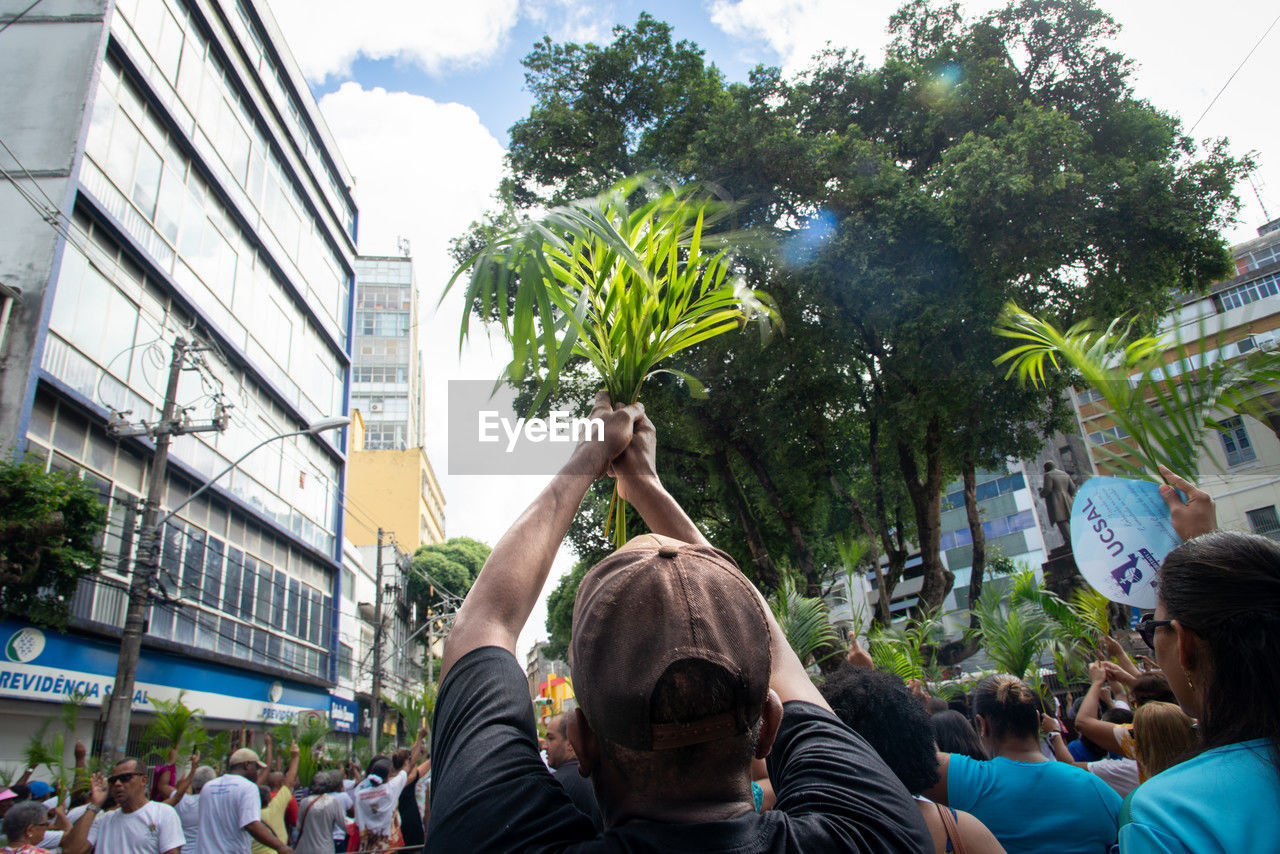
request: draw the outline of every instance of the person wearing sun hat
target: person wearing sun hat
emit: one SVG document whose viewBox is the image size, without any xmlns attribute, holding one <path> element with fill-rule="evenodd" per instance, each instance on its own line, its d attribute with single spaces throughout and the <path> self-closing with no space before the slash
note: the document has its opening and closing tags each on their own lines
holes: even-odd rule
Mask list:
<svg viewBox="0 0 1280 854">
<path fill-rule="evenodd" d="M 248 748 L 239 748 L 230 755 L 227 773 L 207 783 L 201 791 L 195 851 L 199 854 L 251 854 L 251 840 L 255 840 L 280 854 L 293 854 L 292 849 L 275 835 L 261 819 L 261 800 L 257 780 L 264 766 L 256 752 Z"/>
<path fill-rule="evenodd" d="M 614 408 L 602 391 L 590 416 L 605 422 L 604 436 L 586 440 L 494 549 L 459 611 L 445 649 L 435 723 L 429 851 L 573 850 L 921 851 L 931 844 L 928 831 L 906 790 L 869 746 L 831 713 L 760 596 L 728 555 L 712 547 L 662 486 L 655 471 L 655 433 L 640 404 Z M 591 780 L 604 820 L 601 836 L 540 761 L 525 674 L 514 657 L 518 636 L 545 582 L 553 558 L 590 483 L 607 471 L 618 478 L 619 494 L 639 512 L 654 534 L 638 537 L 591 569 L 582 580 L 574 609 L 570 664 L 578 704 L 567 725 L 582 774 Z M 751 760 L 767 757 L 777 797 L 775 809 L 759 814 L 753 808 Z"/>
</svg>

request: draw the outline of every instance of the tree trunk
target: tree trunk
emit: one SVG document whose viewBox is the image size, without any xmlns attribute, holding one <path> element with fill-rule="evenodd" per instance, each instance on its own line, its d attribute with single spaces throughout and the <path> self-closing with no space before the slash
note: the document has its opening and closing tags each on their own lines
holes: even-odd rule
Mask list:
<svg viewBox="0 0 1280 854">
<path fill-rule="evenodd" d="M 776 590 L 781 580 L 781 574 L 770 556 L 741 485 L 731 467 L 723 444 L 718 442 L 713 457 L 713 463 L 719 475 L 726 485 L 732 498 L 739 523 L 741 527 L 756 570 L 757 577 L 762 587 L 769 590 Z"/>
<path fill-rule="evenodd" d="M 954 575 L 943 565 L 940 554 L 940 511 L 942 479 L 942 452 L 941 429 L 938 417 L 934 414 L 926 426 L 922 451 L 926 467 L 922 476 L 916 460 L 916 450 L 901 437 L 897 442 L 899 462 L 917 523 L 917 541 L 921 552 L 923 579 L 917 608 L 921 611 L 934 609 L 942 603 L 954 580 Z"/>
<path fill-rule="evenodd" d="M 978 510 L 976 494 L 976 477 L 975 464 L 971 454 L 965 454 L 962 463 L 963 492 L 968 525 L 972 540 L 972 564 L 967 606 L 970 612 L 970 626 L 976 628 L 978 624 L 972 610 L 981 595 L 985 569 L 986 553 L 985 533 Z"/>
<path fill-rule="evenodd" d="M 890 624 L 889 599 L 887 594 L 885 573 L 879 562 L 881 554 L 877 531 L 870 523 L 860 505 L 843 487 L 834 474 L 829 474 L 829 478 L 835 492 L 845 500 L 868 540 L 871 551 L 871 559 L 877 579 L 878 598 L 873 620 L 886 627 Z"/>
<path fill-rule="evenodd" d="M 751 451 L 738 448 L 738 452 L 756 477 L 787 531 L 793 545 L 798 567 L 806 582 L 805 596 L 821 596 L 821 590 L 814 556 L 805 538 L 799 521 L 785 504 L 779 491 L 759 458 Z"/>
</svg>

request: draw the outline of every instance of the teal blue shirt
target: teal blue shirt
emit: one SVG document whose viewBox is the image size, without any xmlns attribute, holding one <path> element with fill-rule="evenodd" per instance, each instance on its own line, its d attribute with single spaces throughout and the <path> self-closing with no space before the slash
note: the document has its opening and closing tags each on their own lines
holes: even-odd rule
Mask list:
<svg viewBox="0 0 1280 854">
<path fill-rule="evenodd" d="M 1101 779 L 1079 767 L 1056 761 L 1020 762 L 1001 757 L 988 761 L 976 761 L 966 756 L 950 754 L 947 778 L 947 802 L 950 807 L 970 812 L 986 825 L 1010 854 L 1032 854 L 1043 851 L 1058 854 L 1105 854 L 1115 843 L 1121 797 Z"/>
<path fill-rule="evenodd" d="M 1121 854 L 1146 854 L 1150 852 L 1181 852 L 1205 854 L 1280 850 L 1280 774 L 1273 760 L 1268 739 L 1258 739 L 1208 750 L 1149 779 L 1133 793 L 1130 809 L 1131 821 L 1120 829 Z"/>
</svg>

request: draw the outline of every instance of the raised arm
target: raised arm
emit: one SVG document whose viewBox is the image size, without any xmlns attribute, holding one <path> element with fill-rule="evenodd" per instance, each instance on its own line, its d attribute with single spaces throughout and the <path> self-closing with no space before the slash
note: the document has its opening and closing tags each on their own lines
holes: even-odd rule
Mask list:
<svg viewBox="0 0 1280 854">
<path fill-rule="evenodd" d="M 445 646 L 440 679 L 467 653 L 484 646 L 499 646 L 515 654 L 518 637 L 544 587 L 551 564 L 587 489 L 631 440 L 634 422 L 644 410 L 638 404 L 614 410 L 605 392 L 598 393 L 590 418 L 600 418 L 605 424 L 603 441 L 591 435 L 577 446 L 567 463 L 497 543 L 460 608 Z"/>
<path fill-rule="evenodd" d="M 300 757 L 300 748 L 296 741 L 290 747 L 290 763 L 285 773 L 282 787 L 291 791 L 296 787 Z"/>
<path fill-rule="evenodd" d="M 1135 678 L 1140 675 L 1140 670 L 1126 651 L 1117 640 L 1109 635 L 1103 635 L 1102 640 L 1102 645 L 1105 652 L 1121 670 Z"/>
<path fill-rule="evenodd" d="M 198 751 L 194 751 L 191 755 L 187 773 L 179 779 L 176 787 L 173 793 L 163 801 L 171 806 L 176 805 L 187 793 L 190 789 L 191 784 L 195 771 L 198 766 L 200 755 Z"/>
<path fill-rule="evenodd" d="M 1099 704 L 1108 674 L 1107 668 L 1103 662 L 1093 662 L 1088 666 L 1092 683 L 1081 703 L 1075 722 L 1076 730 L 1099 746 L 1109 751 L 1113 751 L 1116 744 L 1114 730 L 1116 725 L 1100 719 Z"/>
<path fill-rule="evenodd" d="M 689 543 L 709 545 L 708 541 L 663 486 L 656 470 L 656 438 L 652 423 L 642 417 L 636 426 L 634 439 L 610 469 L 618 478 L 620 496 L 631 502 L 640 514 L 652 533 Z M 801 700 L 829 710 L 829 706 L 813 682 L 790 646 L 762 595 L 753 587 L 762 604 L 769 625 L 772 666 L 770 686 L 784 703 L 791 700 Z"/>
<path fill-rule="evenodd" d="M 64 854 L 85 854 L 89 851 L 88 832 L 101 810 L 108 793 L 106 779 L 100 774 L 93 774 L 90 783 L 89 806 L 80 817 L 64 835 L 61 842 L 61 848 Z"/>
</svg>

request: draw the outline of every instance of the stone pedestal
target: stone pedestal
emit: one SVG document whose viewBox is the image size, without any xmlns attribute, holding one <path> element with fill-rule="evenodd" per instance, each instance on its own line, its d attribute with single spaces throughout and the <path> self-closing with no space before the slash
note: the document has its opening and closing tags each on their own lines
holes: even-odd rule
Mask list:
<svg viewBox="0 0 1280 854">
<path fill-rule="evenodd" d="M 1071 594 L 1076 589 L 1087 585 L 1080 573 L 1074 561 L 1073 554 L 1069 545 L 1062 545 L 1049 551 L 1046 562 L 1042 565 L 1045 588 L 1066 601 L 1070 601 Z"/>
</svg>

